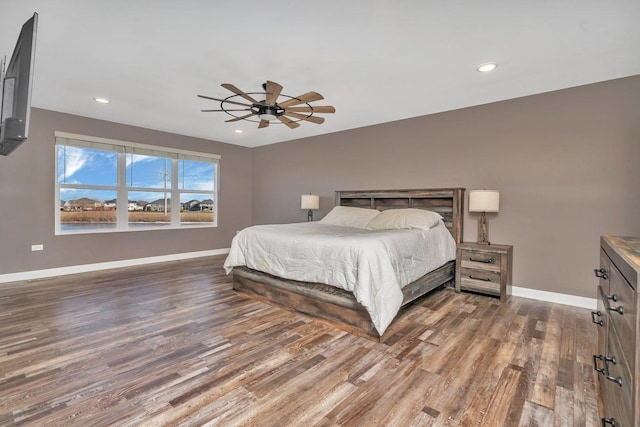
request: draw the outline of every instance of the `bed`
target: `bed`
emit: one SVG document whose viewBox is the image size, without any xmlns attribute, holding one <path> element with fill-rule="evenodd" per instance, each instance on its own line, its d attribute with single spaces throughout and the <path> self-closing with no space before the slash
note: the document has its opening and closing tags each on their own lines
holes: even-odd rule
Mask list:
<svg viewBox="0 0 640 427">
<path fill-rule="evenodd" d="M 261 264 L 259 256 L 251 262 L 245 261 L 244 256 L 238 256 L 238 246 L 243 240 L 249 248 L 263 245 L 259 240 L 254 240 L 251 233 L 259 231 L 280 239 L 277 252 L 287 249 L 294 250 L 295 258 L 314 260 L 313 256 L 306 257 L 297 246 L 293 249 L 287 247 L 296 244 L 296 233 L 317 234 L 319 239 L 310 250 L 322 251 L 332 238 L 324 233 L 338 233 L 340 242 L 367 243 L 362 247 L 369 248 L 377 245 L 372 236 L 375 232 L 358 232 L 345 228 L 333 230 L 315 223 L 251 227 L 239 233 L 234 240 L 225 268 L 233 273 L 233 289 L 249 296 L 309 315 L 351 333 L 376 340 L 382 340 L 391 322 L 385 308 L 362 298 L 362 292 L 345 285 L 338 275 L 323 282 L 305 281 L 305 269 L 299 269 L 292 275 L 268 257 L 268 262 Z M 462 218 L 464 188 L 446 189 L 389 190 L 363 191 L 336 191 L 336 206 L 376 209 L 380 211 L 411 208 L 436 212 L 442 216 L 442 221 L 419 238 L 405 229 L 394 233 L 380 233 L 381 241 L 406 239 L 423 241 L 429 234 L 445 233 L 454 246 L 461 241 L 463 228 Z M 371 287 L 378 278 L 383 282 L 386 273 L 383 268 L 375 269 L 375 261 L 360 265 L 353 274 L 360 274 L 365 292 L 390 303 L 393 318 L 400 309 L 436 288 L 453 281 L 455 260 L 451 259 L 447 261 L 438 261 L 438 265 L 426 266 L 423 274 L 407 283 L 401 283 L 401 289 L 390 291 L 389 295 L 378 295 L 379 289 Z M 414 258 L 410 253 L 399 254 L 401 259 Z M 323 268 L 310 263 L 308 270 Z M 340 258 L 340 248 L 335 248 L 336 258 Z M 266 253 L 275 249 L 261 248 Z M 371 269 L 374 273 L 364 274 Z"/>
</svg>

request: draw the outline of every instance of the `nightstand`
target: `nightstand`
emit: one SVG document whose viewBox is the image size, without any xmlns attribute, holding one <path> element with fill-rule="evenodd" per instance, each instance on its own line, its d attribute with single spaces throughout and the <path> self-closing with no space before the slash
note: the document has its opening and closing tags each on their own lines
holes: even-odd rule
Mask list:
<svg viewBox="0 0 640 427">
<path fill-rule="evenodd" d="M 462 243 L 457 246 L 455 281 L 455 292 L 466 290 L 500 297 L 500 301 L 506 301 L 511 294 L 511 280 L 512 268 L 513 246 L 509 245 L 466 243 Z"/>
</svg>

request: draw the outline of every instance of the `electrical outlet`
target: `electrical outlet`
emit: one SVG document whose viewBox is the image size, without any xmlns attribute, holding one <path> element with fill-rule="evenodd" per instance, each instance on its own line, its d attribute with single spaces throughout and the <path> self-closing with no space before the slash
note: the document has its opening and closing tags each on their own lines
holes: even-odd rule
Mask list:
<svg viewBox="0 0 640 427">
<path fill-rule="evenodd" d="M 31 250 L 34 251 L 42 251 L 44 249 L 44 245 L 42 244 L 34 244 L 36 245 L 31 245 Z"/>
</svg>

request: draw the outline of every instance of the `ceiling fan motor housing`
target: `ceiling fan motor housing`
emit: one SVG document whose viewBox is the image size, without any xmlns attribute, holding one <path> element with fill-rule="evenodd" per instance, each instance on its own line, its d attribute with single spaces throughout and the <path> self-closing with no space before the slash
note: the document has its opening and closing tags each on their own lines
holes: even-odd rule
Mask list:
<svg viewBox="0 0 640 427">
<path fill-rule="evenodd" d="M 284 114 L 285 110 L 276 104 L 274 105 L 269 105 L 261 103 L 262 104 L 254 104 L 252 107 L 252 111 L 262 120 L 272 120 L 276 119 L 280 115 Z"/>
</svg>

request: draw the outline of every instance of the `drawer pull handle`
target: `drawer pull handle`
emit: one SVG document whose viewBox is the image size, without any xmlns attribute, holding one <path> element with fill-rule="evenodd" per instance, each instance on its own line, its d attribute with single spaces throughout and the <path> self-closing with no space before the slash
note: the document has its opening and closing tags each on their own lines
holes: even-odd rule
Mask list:
<svg viewBox="0 0 640 427">
<path fill-rule="evenodd" d="M 605 374 L 606 379 L 616 383 L 620 386 L 624 385 L 623 384 L 623 381 L 621 377 L 615 377 L 608 375 Z"/>
<path fill-rule="evenodd" d="M 471 257 L 469 257 L 469 261 L 475 262 L 479 262 L 489 264 L 494 263 L 494 258 L 490 258 L 487 260 L 475 259 Z"/>
<path fill-rule="evenodd" d="M 617 294 L 614 294 L 610 295 L 605 295 L 605 298 L 612 301 L 617 302 L 618 300 L 618 296 Z"/>
<path fill-rule="evenodd" d="M 598 368 L 598 364 L 597 360 L 604 360 L 604 357 L 601 355 L 593 355 L 593 362 L 594 370 L 604 375 L 607 375 L 607 373 L 604 367 L 602 368 Z"/>
<path fill-rule="evenodd" d="M 601 354 L 598 358 L 601 360 L 604 360 L 605 366 L 602 370 L 595 369 L 599 372 L 603 373 L 603 374 L 607 380 L 614 382 L 621 386 L 623 385 L 622 377 L 614 377 L 609 374 L 609 370 L 608 363 L 610 362 L 615 365 L 617 364 L 616 356 L 610 357 L 606 356 L 602 357 Z M 595 363 L 595 356 L 594 361 Z"/>
<path fill-rule="evenodd" d="M 621 315 L 622 315 L 624 311 L 623 306 L 618 306 L 616 307 L 607 307 L 608 310 L 617 312 L 618 313 Z"/>
<path fill-rule="evenodd" d="M 617 425 L 614 418 L 602 418 L 602 427 L 606 427 L 607 424 L 614 427 Z"/>
<path fill-rule="evenodd" d="M 599 268 L 601 269 L 594 269 L 594 270 L 596 277 L 598 277 L 606 280 L 607 278 L 608 280 L 608 276 L 605 269 L 603 268 Z"/>
<path fill-rule="evenodd" d="M 604 327 L 604 321 L 602 320 L 597 320 L 596 321 L 595 316 L 601 317 L 599 316 L 602 316 L 602 312 L 598 311 L 593 311 L 591 312 L 592 318 L 592 323 L 596 324 L 602 327 L 603 325 Z"/>
<path fill-rule="evenodd" d="M 469 275 L 469 277 L 470 279 L 484 281 L 489 282 L 492 280 L 489 278 L 483 278 L 475 277 L 471 275 Z"/>
</svg>

